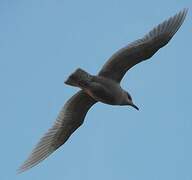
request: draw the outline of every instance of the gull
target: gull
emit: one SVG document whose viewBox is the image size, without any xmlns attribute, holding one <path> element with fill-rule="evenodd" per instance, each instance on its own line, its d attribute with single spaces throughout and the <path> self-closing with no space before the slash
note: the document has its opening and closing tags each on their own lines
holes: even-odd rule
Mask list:
<svg viewBox="0 0 192 180">
<path fill-rule="evenodd" d="M 168 43 L 181 26 L 186 16 L 188 9 L 183 9 L 175 15 L 164 21 L 154 28 L 142 38 L 139 39 L 129 44 L 112 55 L 102 68 L 97 75 L 92 75 L 82 69 L 79 68 L 69 76 L 65 82 L 65 84 L 77 87 L 81 89 L 67 101 L 58 116 L 54 124 L 40 140 L 28 158 L 18 170 L 18 172 L 22 172 L 36 165 L 46 158 L 66 142 L 75 130 L 81 126 L 88 111 L 95 103 L 100 102 L 111 105 L 117 105 L 124 106 L 126 105 L 131 106 L 138 110 L 140 109 L 133 103 L 132 96 L 119 85 L 121 81 L 127 71 L 137 64 L 152 57 L 157 51 Z"/>
</svg>

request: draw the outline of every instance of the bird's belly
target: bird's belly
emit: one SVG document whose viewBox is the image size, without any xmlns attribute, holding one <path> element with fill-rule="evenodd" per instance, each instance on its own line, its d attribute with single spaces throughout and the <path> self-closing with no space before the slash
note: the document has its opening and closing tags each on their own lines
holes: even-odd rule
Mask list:
<svg viewBox="0 0 192 180">
<path fill-rule="evenodd" d="M 88 90 L 86 90 L 86 93 L 90 96 L 97 101 L 107 104 L 113 105 L 117 105 L 119 104 L 118 99 L 118 98 L 115 94 L 115 93 L 110 92 L 110 93 L 105 90 L 101 89 L 96 89 L 98 90 L 92 90 L 94 91 Z"/>
</svg>

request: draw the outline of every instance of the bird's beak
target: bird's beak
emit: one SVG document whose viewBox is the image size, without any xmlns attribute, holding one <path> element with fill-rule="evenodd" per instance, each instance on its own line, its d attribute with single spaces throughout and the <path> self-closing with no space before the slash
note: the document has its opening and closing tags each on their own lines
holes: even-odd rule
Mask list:
<svg viewBox="0 0 192 180">
<path fill-rule="evenodd" d="M 132 103 L 132 104 L 129 105 L 133 107 L 137 110 L 139 110 L 139 109 L 136 105 Z"/>
</svg>

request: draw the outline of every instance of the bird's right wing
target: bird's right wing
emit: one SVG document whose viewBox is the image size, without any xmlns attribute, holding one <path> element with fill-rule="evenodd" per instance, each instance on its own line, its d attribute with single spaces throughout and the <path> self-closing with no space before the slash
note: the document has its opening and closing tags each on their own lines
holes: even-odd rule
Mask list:
<svg viewBox="0 0 192 180">
<path fill-rule="evenodd" d="M 34 149 L 29 157 L 18 170 L 18 172 L 22 172 L 34 166 L 39 163 L 47 157 L 52 153 L 58 148 L 65 143 L 70 136 L 83 122 L 86 115 L 86 114 L 91 107 L 93 105 L 97 102 L 81 90 L 69 99 L 64 106 L 61 111 L 57 118 L 55 123 L 51 129 L 41 138 L 39 142 Z"/>
<path fill-rule="evenodd" d="M 101 76 L 111 79 L 117 82 L 120 82 L 127 71 L 135 65 L 153 56 L 159 49 L 167 44 L 171 39 L 180 27 L 182 24 L 185 18 L 187 13 L 187 9 L 184 9 L 172 17 L 171 17 L 154 28 L 147 34 L 142 38 L 135 41 L 129 44 L 125 47 L 116 52 L 105 64 L 102 68 L 98 75 Z"/>
</svg>

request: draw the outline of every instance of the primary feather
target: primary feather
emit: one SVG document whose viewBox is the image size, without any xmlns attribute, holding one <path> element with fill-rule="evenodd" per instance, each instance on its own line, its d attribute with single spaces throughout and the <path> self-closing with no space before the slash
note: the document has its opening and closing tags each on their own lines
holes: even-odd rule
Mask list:
<svg viewBox="0 0 192 180">
<path fill-rule="evenodd" d="M 171 17 L 154 28 L 147 34 L 142 38 L 135 41 L 131 43 L 125 47 L 116 52 L 105 64 L 102 68 L 98 75 L 104 77 L 109 78 L 117 82 L 120 82 L 127 71 L 135 65 L 153 56 L 159 49 L 167 44 L 178 30 L 182 24 L 186 16 L 188 9 L 184 9 L 178 13 L 172 17 Z"/>
<path fill-rule="evenodd" d="M 31 154 L 28 158 L 18 170 L 18 172 L 22 172 L 36 165 L 46 158 L 63 144 L 65 143 L 70 136 L 83 122 L 87 112 L 96 101 L 82 91 L 80 91 L 77 93 L 69 99 L 60 112 L 52 128 L 48 130 L 48 132 L 41 138 L 39 142 L 34 149 Z"/>
</svg>

